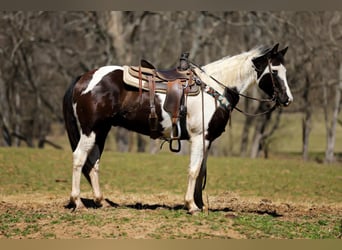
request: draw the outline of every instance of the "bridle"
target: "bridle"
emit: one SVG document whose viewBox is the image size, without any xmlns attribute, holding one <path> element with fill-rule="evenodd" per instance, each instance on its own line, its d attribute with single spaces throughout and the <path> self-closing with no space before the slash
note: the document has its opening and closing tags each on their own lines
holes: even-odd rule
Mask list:
<svg viewBox="0 0 342 250">
<path fill-rule="evenodd" d="M 272 84 L 274 92 L 272 98 L 257 98 L 245 95 L 241 93 L 240 93 L 233 89 L 228 87 L 222 83 L 212 76 L 207 74 L 203 69 L 203 68 L 192 62 L 189 62 L 192 67 L 196 67 L 197 68 L 203 73 L 209 77 L 222 87 L 227 88 L 234 93 L 244 98 L 260 102 L 271 102 L 275 104 L 269 109 L 264 112 L 253 114 L 246 112 L 235 106 L 233 108 L 247 116 L 258 116 L 266 114 L 271 112 L 276 109 L 279 105 L 276 101 L 277 95 L 278 97 L 278 92 L 275 87 L 275 82 L 271 69 L 271 60 L 269 57 L 268 62 L 268 66 Z"/>
</svg>

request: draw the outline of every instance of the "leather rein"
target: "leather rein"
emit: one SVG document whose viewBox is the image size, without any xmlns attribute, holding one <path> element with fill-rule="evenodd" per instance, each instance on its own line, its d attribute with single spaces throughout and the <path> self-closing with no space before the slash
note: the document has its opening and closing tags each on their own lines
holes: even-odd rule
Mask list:
<svg viewBox="0 0 342 250">
<path fill-rule="evenodd" d="M 255 114 L 247 113 L 249 112 L 244 111 L 237 107 L 232 107 L 241 113 L 248 116 L 258 116 L 266 114 L 273 111 L 278 105 L 276 102 L 276 91 L 274 78 L 271 70 L 270 59 L 268 59 L 268 66 L 274 91 L 272 98 L 263 99 L 261 98 L 257 98 L 245 95 L 234 90 L 226 86 L 212 76 L 207 74 L 201 67 L 192 62 L 189 62 L 192 66 L 197 68 L 199 69 L 205 74 L 221 86 L 225 88 L 229 88 L 231 91 L 244 98 L 260 102 L 274 102 L 275 104 L 269 109 L 264 112 L 259 113 Z"/>
</svg>

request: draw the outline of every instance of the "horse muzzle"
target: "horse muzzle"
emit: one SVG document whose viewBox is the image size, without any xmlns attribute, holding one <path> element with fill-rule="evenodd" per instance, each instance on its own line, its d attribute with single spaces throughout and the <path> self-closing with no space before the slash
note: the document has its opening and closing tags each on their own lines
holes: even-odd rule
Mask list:
<svg viewBox="0 0 342 250">
<path fill-rule="evenodd" d="M 276 101 L 277 106 L 282 106 L 287 107 L 293 102 L 293 98 L 286 96 L 282 96 L 284 97 L 279 97 L 275 98 L 275 103 Z"/>
</svg>

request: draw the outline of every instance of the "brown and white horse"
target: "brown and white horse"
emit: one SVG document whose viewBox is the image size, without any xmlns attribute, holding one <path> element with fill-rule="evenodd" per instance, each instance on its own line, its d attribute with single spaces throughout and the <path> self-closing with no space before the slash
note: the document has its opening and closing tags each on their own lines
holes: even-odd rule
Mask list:
<svg viewBox="0 0 342 250">
<path fill-rule="evenodd" d="M 203 209 L 202 190 L 205 182 L 207 153 L 212 142 L 223 133 L 231 112 L 239 100 L 239 94 L 245 91 L 249 86 L 256 84 L 274 100 L 277 105 L 287 106 L 294 100 L 286 79 L 286 70 L 284 66 L 284 58 L 287 48 L 278 52 L 278 44 L 270 49 L 257 48 L 231 57 L 226 57 L 200 68 L 193 68 L 194 72 L 205 85 L 203 94 L 187 97 L 186 131 L 182 131 L 182 138 L 191 141 L 191 152 L 188 173 L 188 183 L 185 198 L 185 204 L 189 212 L 193 213 Z M 105 66 L 86 73 L 75 80 L 66 92 L 63 101 L 63 110 L 66 128 L 73 153 L 73 163 L 72 186 L 69 208 L 78 208 L 82 203 L 80 197 L 80 181 L 82 171 L 92 187 L 95 203 L 100 206 L 103 199 L 99 184 L 99 168 L 100 158 L 104 148 L 106 137 L 112 126 L 119 126 L 146 135 L 151 135 L 149 124 L 150 103 L 148 90 L 143 92 L 139 98 L 139 89 L 126 85 L 123 79 L 123 66 Z M 154 100 L 159 121 L 157 133 L 157 137 L 164 139 L 170 138 L 172 124 L 170 116 L 163 108 L 166 94 L 156 93 Z M 211 91 L 204 91 L 209 87 Z M 202 117 L 202 106 L 204 108 Z"/>
</svg>

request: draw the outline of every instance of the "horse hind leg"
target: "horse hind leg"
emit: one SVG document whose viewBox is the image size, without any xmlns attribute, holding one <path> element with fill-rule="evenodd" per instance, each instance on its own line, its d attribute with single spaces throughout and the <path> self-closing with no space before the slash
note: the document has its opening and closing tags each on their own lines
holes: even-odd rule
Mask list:
<svg viewBox="0 0 342 250">
<path fill-rule="evenodd" d="M 95 145 L 88 158 L 92 167 L 89 173 L 90 183 L 92 187 L 93 191 L 95 206 L 97 207 L 101 207 L 103 198 L 100 188 L 99 181 L 99 173 L 100 159 L 101 153 L 98 145 Z"/>
<path fill-rule="evenodd" d="M 88 169 L 87 173 L 83 172 L 83 173 L 87 178 L 91 185 L 93 191 L 95 206 L 98 207 L 102 207 L 103 196 L 100 189 L 99 179 L 99 175 L 100 159 L 103 151 L 106 138 L 111 127 L 110 126 L 106 124 L 102 124 L 102 126 L 98 127 L 96 130 L 96 141 L 94 146 L 91 152 L 88 157 L 87 163 Z"/>
<path fill-rule="evenodd" d="M 88 156 L 93 149 L 95 144 L 95 137 L 96 137 L 94 132 L 93 132 L 88 136 L 84 134 L 81 134 L 80 139 L 76 148 L 74 152 L 73 153 L 73 165 L 72 184 L 72 188 L 69 205 L 67 205 L 67 207 L 74 208 L 78 208 L 82 206 L 82 203 L 80 197 L 80 184 L 82 169 L 85 164 L 88 157 Z"/>
</svg>

